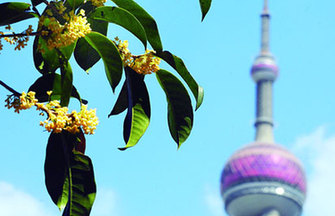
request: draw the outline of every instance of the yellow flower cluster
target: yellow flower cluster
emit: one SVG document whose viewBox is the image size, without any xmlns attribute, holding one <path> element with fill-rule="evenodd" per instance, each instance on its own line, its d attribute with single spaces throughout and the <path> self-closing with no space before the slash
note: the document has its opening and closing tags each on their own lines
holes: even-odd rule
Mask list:
<svg viewBox="0 0 335 216">
<path fill-rule="evenodd" d="M 23 32 L 24 36 L 20 36 L 23 34 L 19 34 L 21 35 L 19 36 L 12 31 L 8 33 L 11 34 L 11 37 L 4 37 L 4 40 L 10 44 L 12 45 L 14 44 L 16 45 L 14 49 L 15 50 L 20 50 L 26 46 L 27 46 L 27 42 L 29 41 L 29 36 L 33 31 L 32 25 L 29 25 L 27 29 Z M 9 25 L 5 27 L 5 29 L 10 30 L 12 30 L 12 27 Z M 2 50 L 3 46 L 0 40 L 0 50 Z M 4 32 L 0 32 L 0 35 L 4 35 Z"/>
<path fill-rule="evenodd" d="M 87 105 L 82 105 L 80 113 L 75 110 L 68 114 L 68 107 L 60 107 L 59 101 L 54 100 L 45 105 L 38 104 L 41 106 L 36 109 L 43 110 L 48 110 L 48 118 L 44 121 L 40 121 L 40 125 L 45 127 L 47 131 L 54 131 L 55 133 L 59 133 L 65 130 L 69 132 L 74 134 L 79 132 L 80 126 L 85 134 L 94 134 L 95 129 L 99 122 L 96 113 L 96 109 L 87 110 Z"/>
<path fill-rule="evenodd" d="M 5 107 L 7 107 L 9 109 L 13 107 L 14 108 L 16 113 L 19 113 L 21 109 L 22 110 L 25 110 L 30 108 L 35 105 L 38 101 L 39 100 L 35 99 L 35 92 L 30 92 L 26 93 L 24 91 L 20 97 L 19 97 L 12 95 L 11 95 L 5 100 L 6 104 Z"/>
<path fill-rule="evenodd" d="M 24 91 L 20 97 L 12 95 L 7 98 L 5 106 L 9 109 L 13 107 L 18 114 L 20 110 L 32 108 L 32 106 L 36 106 L 38 110 L 42 111 L 40 115 L 44 115 L 43 112 L 47 113 L 48 117 L 45 121 L 41 121 L 40 124 L 41 126 L 45 127 L 48 132 L 52 132 L 59 133 L 64 130 L 74 134 L 79 132 L 79 128 L 81 128 L 85 134 L 93 134 L 99 122 L 96 114 L 96 110 L 92 109 L 88 110 L 86 105 L 82 105 L 80 111 L 78 112 L 74 110 L 70 114 L 67 107 L 61 107 L 60 102 L 56 100 L 51 101 L 45 104 L 43 103 L 38 103 L 38 101 L 35 97 L 35 92 L 28 92 L 27 95 Z M 52 91 L 47 94 L 51 95 Z"/>
<path fill-rule="evenodd" d="M 144 75 L 154 73 L 158 71 L 160 69 L 159 66 L 161 59 L 155 56 L 153 50 L 146 50 L 145 54 L 140 55 L 136 56 L 131 54 L 128 48 L 128 40 L 122 41 L 117 37 L 113 40 L 118 49 L 122 59 L 125 66 L 128 66 L 138 73 Z"/>
<path fill-rule="evenodd" d="M 90 24 L 89 24 L 85 15 L 85 12 L 82 8 L 76 16 L 72 10 L 68 13 L 64 13 L 64 6 L 60 6 L 57 8 L 60 15 L 61 13 L 63 18 L 66 22 L 62 24 L 54 17 L 52 17 L 53 14 L 51 10 L 48 10 L 47 13 L 50 17 L 46 16 L 41 16 L 39 23 L 39 31 L 41 31 L 41 35 L 47 38 L 47 46 L 50 51 L 55 48 L 59 48 L 67 46 L 75 42 L 78 38 L 83 37 L 87 34 L 91 32 Z"/>
<path fill-rule="evenodd" d="M 131 66 L 133 70 L 140 74 L 149 74 L 157 72 L 160 69 L 158 65 L 160 64 L 160 58 L 154 56 L 154 52 L 152 51 L 146 50 L 145 54 L 141 55 L 137 57 L 134 57 L 134 62 L 132 66 Z"/>
<path fill-rule="evenodd" d="M 105 3 L 108 1 L 106 0 L 90 0 L 92 3 L 92 5 L 97 7 L 104 6 L 104 2 Z"/>
</svg>

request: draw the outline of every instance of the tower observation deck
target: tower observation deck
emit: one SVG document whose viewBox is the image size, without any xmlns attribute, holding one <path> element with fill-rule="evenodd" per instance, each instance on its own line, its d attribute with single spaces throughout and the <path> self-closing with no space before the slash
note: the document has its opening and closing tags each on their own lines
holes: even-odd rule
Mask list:
<svg viewBox="0 0 335 216">
<path fill-rule="evenodd" d="M 251 75 L 256 84 L 256 117 L 255 126 L 256 130 L 255 141 L 247 145 L 233 154 L 226 164 L 222 172 L 221 179 L 221 192 L 225 207 L 226 212 L 231 216 L 297 216 L 301 215 L 302 209 L 306 194 L 306 184 L 305 175 L 301 163 L 295 156 L 279 145 L 274 143 L 272 108 L 272 87 L 279 73 L 277 65 L 274 58 L 270 52 L 269 41 L 270 14 L 268 8 L 268 1 L 264 0 L 264 6 L 261 16 L 261 51 L 254 61 L 251 70 Z"/>
</svg>

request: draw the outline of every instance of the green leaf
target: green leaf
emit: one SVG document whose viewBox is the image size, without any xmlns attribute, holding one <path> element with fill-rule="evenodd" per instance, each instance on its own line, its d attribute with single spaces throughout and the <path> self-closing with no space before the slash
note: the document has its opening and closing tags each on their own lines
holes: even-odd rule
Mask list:
<svg viewBox="0 0 335 216">
<path fill-rule="evenodd" d="M 72 8 L 73 10 L 77 8 L 84 3 L 84 0 L 68 0 L 65 2 L 65 6 Z"/>
<path fill-rule="evenodd" d="M 74 56 L 78 64 L 83 70 L 87 71 L 100 60 L 100 56 L 96 50 L 83 38 L 79 38 L 74 52 Z M 96 20 L 88 18 L 88 21 L 92 30 L 100 33 L 106 36 L 107 32 L 108 24 L 109 23 L 104 21 L 98 20 Z M 88 2 L 84 4 L 91 3 L 89 2 Z"/>
<path fill-rule="evenodd" d="M 108 6 L 103 6 L 105 7 L 99 7 L 91 13 L 89 17 L 93 19 L 106 21 L 112 23 L 119 25 L 126 29 L 136 36 L 143 44 L 146 49 L 147 43 L 147 38 L 145 30 L 142 25 L 136 17 L 132 14 L 126 10 L 121 8 Z"/>
<path fill-rule="evenodd" d="M 59 100 L 61 97 L 61 77 L 59 74 L 51 73 L 52 74 L 47 74 L 43 75 L 36 80 L 30 87 L 28 91 L 33 91 L 36 93 L 35 98 L 37 98 L 39 102 L 46 102 L 50 100 Z M 87 104 L 87 100 L 81 99 L 79 94 L 76 88 L 73 85 L 71 96 L 77 99 L 82 102 L 82 103 Z M 52 94 L 50 99 L 48 93 L 47 95 L 47 91 L 52 91 Z"/>
<path fill-rule="evenodd" d="M 187 69 L 182 59 L 172 54 L 168 51 L 164 51 L 162 52 L 158 52 L 156 55 L 161 58 L 174 68 L 183 79 L 191 90 L 196 100 L 196 110 L 200 107 L 203 101 L 204 93 L 204 91 L 202 87 L 198 85 L 198 84 L 194 79 Z"/>
<path fill-rule="evenodd" d="M 168 121 L 170 133 L 177 144 L 179 148 L 183 142 L 187 139 L 191 131 L 193 124 L 193 111 L 190 98 L 187 91 L 181 82 L 181 81 L 169 72 L 165 70 L 160 70 L 156 72 L 156 76 L 158 80 L 166 95 L 168 104 Z"/>
<path fill-rule="evenodd" d="M 68 168 L 69 176 L 69 197 L 67 205 L 63 213 L 63 216 L 89 216 L 93 204 L 95 199 L 96 193 L 96 186 L 94 178 L 93 166 L 91 160 L 88 156 L 84 155 L 77 151 L 73 150 L 70 161 L 70 167 Z"/>
<path fill-rule="evenodd" d="M 80 134 L 71 134 L 65 131 L 58 133 L 52 133 L 49 138 L 47 148 L 45 164 L 45 180 L 48 192 L 54 203 L 58 206 L 60 210 L 64 209 L 63 216 L 88 216 L 94 201 L 96 192 L 96 187 L 94 177 L 93 166 L 90 158 L 75 150 L 75 146 L 82 140 Z"/>
<path fill-rule="evenodd" d="M 18 22 L 27 19 L 39 16 L 31 10 L 30 9 L 30 4 L 19 2 L 8 2 L 10 3 L 6 3 L 0 4 L 0 26 L 2 26 Z"/>
<path fill-rule="evenodd" d="M 33 47 L 33 56 L 35 67 L 39 72 L 43 74 L 52 72 L 51 73 L 55 72 L 59 67 L 60 69 L 60 58 L 64 58 L 68 60 L 69 60 L 74 50 L 75 44 L 75 43 L 72 44 L 68 46 L 62 48 L 58 50 L 55 48 L 51 50 L 47 47 L 47 43 L 46 40 L 39 36 L 36 36 L 34 40 Z"/>
<path fill-rule="evenodd" d="M 162 51 L 162 45 L 157 25 L 155 20 L 140 6 L 135 2 L 132 0 L 112 0 L 116 5 L 128 11 L 132 14 L 137 18 L 144 28 L 146 33 L 147 38 L 152 47 L 155 51 Z"/>
<path fill-rule="evenodd" d="M 98 52 L 104 62 L 106 75 L 109 82 L 112 88 L 113 92 L 114 92 L 121 79 L 122 75 L 122 60 L 118 51 L 118 50 L 112 41 L 111 41 L 105 36 L 99 33 L 95 32 L 91 32 L 85 36 L 85 40 Z"/>
<path fill-rule="evenodd" d="M 116 102 L 111 112 L 108 116 L 109 117 L 113 115 L 116 115 L 121 113 L 127 109 L 128 105 L 128 100 L 127 95 L 128 97 L 127 88 L 127 82 L 125 81 L 120 92 Z"/>
<path fill-rule="evenodd" d="M 70 99 L 72 91 L 73 73 L 69 62 L 67 60 L 61 63 L 61 98 L 60 100 L 61 106 L 68 106 Z"/>
<path fill-rule="evenodd" d="M 125 68 L 126 76 L 127 89 L 128 103 L 128 111 L 124 123 L 124 130 L 123 128 L 124 135 L 124 139 L 126 143 L 126 147 L 119 148 L 120 150 L 124 150 L 137 144 L 139 140 L 145 132 L 149 124 L 150 120 L 150 102 L 148 92 L 146 86 L 144 82 L 144 76 L 136 73 L 135 71 L 128 67 Z"/>
<path fill-rule="evenodd" d="M 202 14 L 202 21 L 203 21 L 210 8 L 212 0 L 199 0 L 200 5 Z"/>
</svg>

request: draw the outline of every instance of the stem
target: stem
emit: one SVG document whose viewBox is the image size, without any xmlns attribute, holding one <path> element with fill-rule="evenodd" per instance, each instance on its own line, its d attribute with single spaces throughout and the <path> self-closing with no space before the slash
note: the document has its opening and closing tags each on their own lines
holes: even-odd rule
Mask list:
<svg viewBox="0 0 335 216">
<path fill-rule="evenodd" d="M 39 12 L 35 6 L 32 7 L 32 8 L 35 13 L 40 17 L 41 17 L 40 13 Z"/>
<path fill-rule="evenodd" d="M 29 36 L 33 36 L 38 35 L 41 33 L 39 32 L 33 32 L 29 34 L 29 35 L 25 33 L 15 34 L 17 33 L 9 34 L 0 35 L 0 38 L 7 37 L 18 37 Z"/>
<path fill-rule="evenodd" d="M 21 97 L 21 94 L 13 89 L 13 88 L 10 87 L 2 81 L 0 79 L 0 85 L 1 85 L 9 91 L 13 93 L 14 95 L 19 97 L 20 95 Z"/>
</svg>

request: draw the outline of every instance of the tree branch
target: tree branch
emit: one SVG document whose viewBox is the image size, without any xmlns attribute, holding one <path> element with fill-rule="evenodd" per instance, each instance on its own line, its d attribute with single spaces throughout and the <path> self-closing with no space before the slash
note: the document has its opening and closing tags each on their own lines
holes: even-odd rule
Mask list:
<svg viewBox="0 0 335 216">
<path fill-rule="evenodd" d="M 0 85 L 1 85 L 6 89 L 14 94 L 14 95 L 19 97 L 20 95 L 21 97 L 21 94 L 13 89 L 13 88 L 10 87 L 2 81 L 0 79 Z"/>
<path fill-rule="evenodd" d="M 38 35 L 41 33 L 39 32 L 33 32 L 28 35 L 27 33 L 23 33 L 15 34 L 17 33 L 10 34 L 6 34 L 0 35 L 0 38 L 9 37 L 18 37 L 29 36 L 33 36 Z"/>
</svg>

